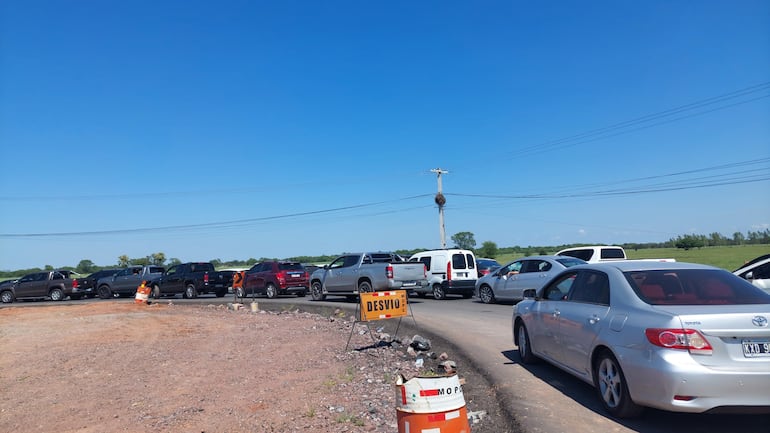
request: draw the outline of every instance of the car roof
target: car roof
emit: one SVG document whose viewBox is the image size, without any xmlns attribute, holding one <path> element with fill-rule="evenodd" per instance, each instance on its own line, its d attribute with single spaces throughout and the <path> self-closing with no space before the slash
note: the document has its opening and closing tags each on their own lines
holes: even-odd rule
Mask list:
<svg viewBox="0 0 770 433">
<path fill-rule="evenodd" d="M 770 259 L 770 254 L 767 254 L 760 256 L 744 264 L 733 272 L 735 273 L 739 273 L 744 270 L 752 267 L 757 264 L 766 260 Z"/>
<path fill-rule="evenodd" d="M 570 270 L 590 268 L 591 269 L 599 269 L 616 268 L 622 272 L 635 271 L 662 270 L 700 269 L 720 269 L 713 266 L 684 262 L 665 262 L 641 260 L 618 260 L 609 262 L 591 263 L 571 267 Z"/>
</svg>

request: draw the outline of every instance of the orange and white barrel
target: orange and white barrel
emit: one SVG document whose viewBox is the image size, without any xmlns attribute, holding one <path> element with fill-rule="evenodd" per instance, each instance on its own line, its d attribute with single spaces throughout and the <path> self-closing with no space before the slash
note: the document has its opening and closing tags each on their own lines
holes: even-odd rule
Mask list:
<svg viewBox="0 0 770 433">
<path fill-rule="evenodd" d="M 150 288 L 146 286 L 146 281 L 142 281 L 142 283 L 138 287 L 135 296 L 135 304 L 147 304 L 149 298 Z"/>
<path fill-rule="evenodd" d="M 423 377 L 416 377 L 407 381 L 400 375 L 397 381 L 396 392 L 398 433 L 470 433 L 470 428 L 462 388 L 457 374 L 447 376 Z"/>
</svg>

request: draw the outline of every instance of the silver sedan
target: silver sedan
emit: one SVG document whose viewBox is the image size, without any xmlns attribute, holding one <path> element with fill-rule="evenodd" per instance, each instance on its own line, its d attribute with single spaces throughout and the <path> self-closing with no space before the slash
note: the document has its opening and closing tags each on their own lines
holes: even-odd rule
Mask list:
<svg viewBox="0 0 770 433">
<path fill-rule="evenodd" d="M 515 260 L 496 270 L 478 279 L 475 285 L 475 294 L 483 303 L 493 303 L 499 301 L 518 301 L 522 299 L 524 291 L 528 289 L 539 289 L 554 276 L 568 267 L 580 264 L 586 264 L 583 260 L 567 256 L 530 256 Z"/>
<path fill-rule="evenodd" d="M 637 416 L 645 406 L 671 411 L 697 413 L 723 410 L 770 411 L 770 295 L 725 270 L 703 265 L 641 261 L 619 261 L 608 263 L 576 266 L 563 271 L 538 292 L 513 306 L 512 337 L 525 364 L 543 359 L 594 386 L 602 405 L 612 415 L 620 418 Z"/>
</svg>

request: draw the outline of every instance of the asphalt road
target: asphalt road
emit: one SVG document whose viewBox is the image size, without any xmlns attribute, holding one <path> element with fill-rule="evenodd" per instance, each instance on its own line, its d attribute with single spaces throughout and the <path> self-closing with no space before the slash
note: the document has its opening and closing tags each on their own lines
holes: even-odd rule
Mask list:
<svg viewBox="0 0 770 433">
<path fill-rule="evenodd" d="M 529 366 L 519 364 L 517 349 L 512 341 L 511 330 L 512 305 L 501 304 L 486 305 L 474 299 L 449 298 L 442 301 L 412 297 L 408 300 L 412 318 L 406 318 L 409 325 L 429 338 L 438 336 L 447 341 L 472 362 L 474 368 L 494 383 L 504 410 L 514 417 L 525 433 L 564 433 L 627 432 L 658 433 L 680 432 L 695 433 L 770 432 L 770 414 L 747 415 L 743 414 L 681 414 L 648 409 L 641 417 L 631 420 L 616 420 L 605 415 L 591 386 L 545 363 Z M 357 305 L 342 298 L 329 297 L 327 301 L 314 302 L 307 298 L 284 297 L 276 299 L 257 298 L 261 309 L 282 309 L 292 305 L 311 311 L 323 310 L 330 312 L 338 308 L 354 311 Z M 232 294 L 223 298 L 205 297 L 194 300 L 177 299 L 178 303 L 224 303 L 233 302 Z M 20 302 L 9 305 L 20 306 L 50 305 L 51 301 L 37 302 Z M 101 302 L 97 299 L 65 302 Z"/>
</svg>

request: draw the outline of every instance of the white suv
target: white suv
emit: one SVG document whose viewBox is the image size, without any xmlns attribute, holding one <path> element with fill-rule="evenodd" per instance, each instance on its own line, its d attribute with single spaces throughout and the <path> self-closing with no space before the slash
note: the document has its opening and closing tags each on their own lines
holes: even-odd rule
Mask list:
<svg viewBox="0 0 770 433">
<path fill-rule="evenodd" d="M 608 261 L 624 260 L 627 258 L 624 249 L 618 246 L 587 246 L 583 247 L 579 247 L 564 249 L 556 253 L 556 255 L 573 257 L 581 259 L 589 263 L 596 263 Z"/>
</svg>

